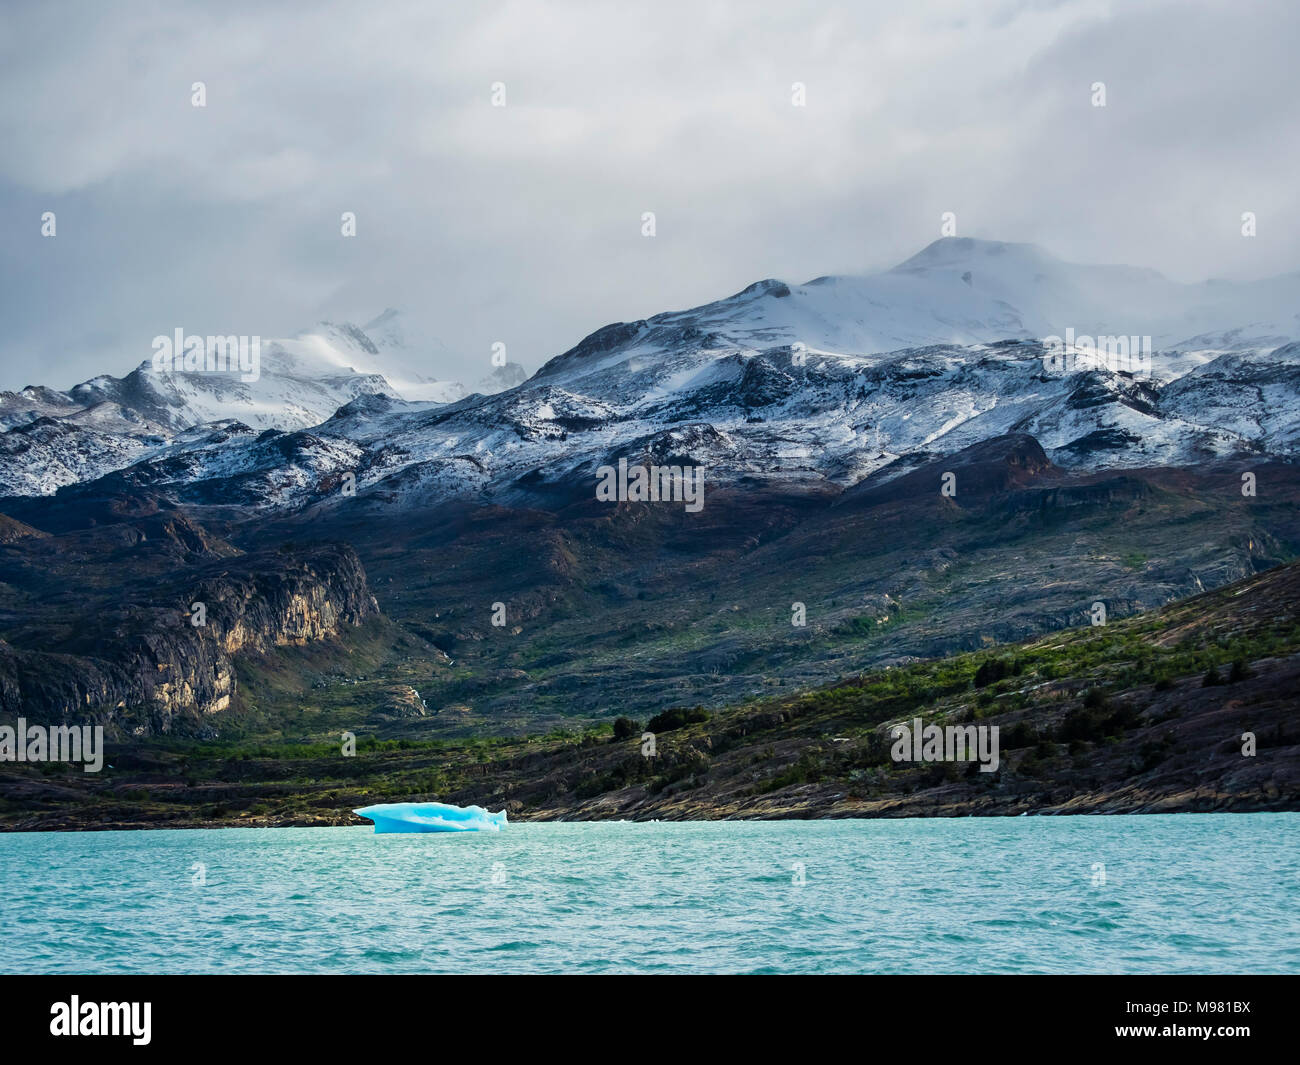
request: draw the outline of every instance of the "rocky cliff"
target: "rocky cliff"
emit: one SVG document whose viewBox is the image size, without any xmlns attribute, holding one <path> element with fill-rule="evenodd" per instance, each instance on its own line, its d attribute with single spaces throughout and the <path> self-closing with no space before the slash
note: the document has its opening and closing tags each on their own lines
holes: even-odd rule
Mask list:
<svg viewBox="0 0 1300 1065">
<path fill-rule="evenodd" d="M 234 706 L 238 695 L 233 656 L 325 640 L 379 612 L 360 563 L 350 546 L 326 545 L 301 553 L 274 552 L 217 560 L 128 595 L 126 601 L 96 612 L 79 630 L 90 635 L 70 637 L 62 648 L 34 649 L 0 641 L 0 714 L 24 716 L 32 722 L 97 721 L 134 735 L 205 733 L 204 718 Z"/>
</svg>

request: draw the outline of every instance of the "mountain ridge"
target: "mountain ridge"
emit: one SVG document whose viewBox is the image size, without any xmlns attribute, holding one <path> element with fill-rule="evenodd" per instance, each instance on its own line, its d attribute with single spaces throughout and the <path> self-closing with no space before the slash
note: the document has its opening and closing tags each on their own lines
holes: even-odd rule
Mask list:
<svg viewBox="0 0 1300 1065">
<path fill-rule="evenodd" d="M 221 375 L 172 374 L 160 383 L 143 365 L 124 379 L 93 378 L 65 394 L 35 387 L 0 398 L 0 495 L 44 495 L 118 471 L 193 503 L 224 495 L 270 509 L 343 503 L 333 489 L 350 474 L 359 499 L 405 506 L 469 498 L 510 502 L 554 495 L 559 479 L 585 480 L 600 466 L 660 441 L 694 441 L 681 455 L 728 478 L 761 476 L 824 482 L 838 490 L 1005 433 L 1027 433 L 1039 440 L 1056 462 L 1087 470 L 1270 456 L 1292 461 L 1300 447 L 1300 318 L 1300 273 L 1251 283 L 1181 285 L 1143 268 L 1071 265 L 1031 245 L 943 237 L 889 271 L 857 277 L 824 277 L 800 286 L 766 278 L 714 303 L 599 328 L 528 377 L 508 363 L 478 392 L 431 400 L 403 396 L 383 375 L 369 372 L 387 348 L 405 345 L 404 318 L 390 309 L 368 324 L 380 339 L 349 323 L 327 324 L 266 346 L 257 390 Z M 1148 375 L 1092 359 L 1054 371 L 1043 337 L 1067 335 L 1153 337 Z M 1158 339 L 1179 335 L 1223 347 L 1159 346 Z M 257 430 L 289 433 L 293 447 L 268 447 Z"/>
</svg>

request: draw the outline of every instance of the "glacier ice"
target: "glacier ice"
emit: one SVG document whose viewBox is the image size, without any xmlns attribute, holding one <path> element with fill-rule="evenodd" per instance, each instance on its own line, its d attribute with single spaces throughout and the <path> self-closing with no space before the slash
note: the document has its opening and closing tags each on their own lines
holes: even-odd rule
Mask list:
<svg viewBox="0 0 1300 1065">
<path fill-rule="evenodd" d="M 505 810 L 493 813 L 475 805 L 464 807 L 435 802 L 407 803 L 379 804 L 356 809 L 352 812 L 375 822 L 375 833 L 499 831 L 508 823 Z"/>
</svg>

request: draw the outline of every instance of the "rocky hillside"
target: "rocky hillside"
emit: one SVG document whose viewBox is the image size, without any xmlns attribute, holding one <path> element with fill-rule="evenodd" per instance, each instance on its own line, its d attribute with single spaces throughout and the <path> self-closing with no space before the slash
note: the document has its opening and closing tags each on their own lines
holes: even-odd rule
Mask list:
<svg viewBox="0 0 1300 1065">
<path fill-rule="evenodd" d="M 0 645 L 0 714 L 36 722 L 102 723 L 116 734 L 215 734 L 210 717 L 235 708 L 239 693 L 235 661 L 241 655 L 329 640 L 379 613 L 354 550 L 342 545 L 321 545 L 310 549 L 242 554 L 213 541 L 182 517 L 173 518 L 28 540 L 4 548 L 0 566 L 8 581 L 7 627 Z M 134 549 L 142 556 L 125 563 Z"/>
<path fill-rule="evenodd" d="M 514 736 L 697 705 L 711 711 L 848 676 L 1022 641 L 1082 625 L 1099 606 L 1117 621 L 1278 566 L 1300 556 L 1300 368 L 1295 275 L 1244 286 L 1180 286 L 1143 270 L 1068 265 L 1027 246 L 944 240 L 882 276 L 759 283 L 716 303 L 601 328 L 525 381 L 503 366 L 485 394 L 409 399 L 367 377 L 404 339 L 398 318 L 322 327 L 266 347 L 262 379 L 246 393 L 224 378 L 97 378 L 65 394 L 37 388 L 1 401 L 0 538 L 0 705 L 54 718 L 87 711 L 129 734 L 318 740 L 341 729 L 370 728 L 392 740 Z M 596 499 L 597 469 L 627 462 L 698 466 L 704 473 L 704 507 Z M 1149 373 L 1083 360 L 1053 368 L 1042 334 L 1071 330 L 1153 336 Z"/>
<path fill-rule="evenodd" d="M 843 678 L 829 685 L 719 709 L 681 708 L 645 719 L 522 739 L 385 742 L 363 733 L 353 757 L 344 756 L 338 737 L 312 745 L 136 745 L 112 749 L 112 770 L 92 777 L 63 767 L 1 766 L 0 829 L 360 824 L 350 810 L 374 802 L 435 800 L 508 809 L 512 820 L 893 817 L 1300 809 L 1300 722 L 1294 710 L 1300 667 L 1300 565 L 1289 565 L 1140 617 L 1058 633 L 1045 639 Z M 900 763 L 891 757 L 891 726 L 920 717 L 928 724 L 999 728 L 997 771 L 984 774 L 975 762 Z M 655 733 L 654 757 L 646 755 L 645 730 Z"/>
<path fill-rule="evenodd" d="M 233 492 L 220 504 L 179 508 L 116 475 L 48 498 L 13 501 L 10 544 L 0 544 L 0 638 L 27 652 L 85 648 L 97 656 L 119 604 L 176 584 L 171 609 L 189 608 L 199 577 L 239 556 L 280 559 L 284 544 L 347 543 L 355 550 L 392 632 L 384 663 L 300 658 L 264 678 L 235 663 L 265 731 L 305 739 L 370 723 L 394 737 L 518 734 L 609 719 L 620 712 L 647 718 L 671 705 L 718 707 L 839 676 L 1013 642 L 1086 623 L 1098 601 L 1114 621 L 1285 563 L 1300 554 L 1300 467 L 1260 461 L 1089 473 L 1058 466 L 1033 436 L 1012 433 L 841 492 L 755 480 L 714 490 L 701 513 L 649 503 L 604 504 L 590 498 L 551 508 L 437 503 L 380 512 L 363 505 L 252 517 Z M 418 691 L 428 714 L 388 714 L 395 685 Z M 207 714 L 202 725 L 224 736 L 243 733 L 253 719 Z M 1257 477 L 1257 495 L 1243 496 L 1243 472 Z M 944 473 L 955 476 L 956 495 L 943 495 Z M 492 624 L 495 603 L 504 605 L 503 625 Z"/>
</svg>

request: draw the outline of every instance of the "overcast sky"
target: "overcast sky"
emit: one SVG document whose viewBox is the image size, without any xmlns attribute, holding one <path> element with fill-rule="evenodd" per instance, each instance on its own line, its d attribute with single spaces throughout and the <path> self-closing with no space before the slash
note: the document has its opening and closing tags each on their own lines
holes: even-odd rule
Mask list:
<svg viewBox="0 0 1300 1065">
<path fill-rule="evenodd" d="M 324 318 L 362 321 L 393 305 L 416 315 L 446 345 L 424 372 L 477 381 L 498 339 L 531 370 L 599 326 L 710 301 L 769 275 L 791 281 L 891 267 L 939 236 L 942 212 L 956 212 L 959 235 L 1034 242 L 1067 260 L 1152 266 L 1179 280 L 1259 277 L 1300 269 L 1300 73 L 1300 5 L 1293 2 L 1141 0 L 900 0 L 896 3 L 461 2 L 28 4 L 5 0 L 0 19 L 0 388 L 42 383 L 64 388 L 96 373 L 124 374 L 150 355 L 152 337 L 175 330 L 284 337 Z M 1242 238 L 1240 215 L 1257 212 L 1258 237 Z M 340 235 L 342 212 L 356 213 L 357 237 Z M 642 212 L 656 212 L 657 236 L 641 236 Z M 41 237 L 44 211 L 56 212 L 57 237 Z M 206 83 L 207 107 L 191 106 L 193 82 Z M 1106 83 L 1106 108 L 1091 105 L 1095 81 Z M 806 84 L 806 107 L 792 106 L 792 83 Z M 491 106 L 494 82 L 506 84 L 506 107 Z"/>
</svg>

